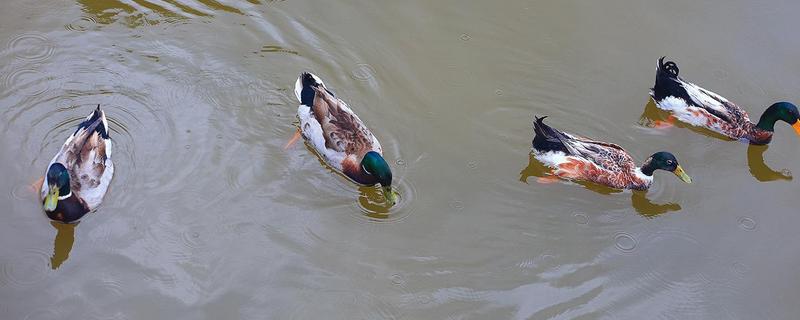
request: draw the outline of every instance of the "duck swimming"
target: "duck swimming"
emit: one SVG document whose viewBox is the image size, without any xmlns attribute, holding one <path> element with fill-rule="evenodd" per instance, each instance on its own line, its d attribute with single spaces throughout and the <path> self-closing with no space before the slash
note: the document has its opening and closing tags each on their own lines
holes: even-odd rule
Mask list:
<svg viewBox="0 0 800 320">
<path fill-rule="evenodd" d="M 665 57 L 659 58 L 655 84 L 650 93 L 658 108 L 672 112 L 675 118 L 683 122 L 719 133 L 733 140 L 747 141 L 752 144 L 763 145 L 770 143 L 774 133 L 774 126 L 777 121 L 783 121 L 793 126 L 794 130 L 800 135 L 800 114 L 796 106 L 788 102 L 778 102 L 773 104 L 766 109 L 756 124 L 751 121 L 746 111 L 719 95 L 694 84 L 686 81 L 679 77 L 679 69 L 676 63 L 672 61 L 664 62 Z"/>
<path fill-rule="evenodd" d="M 323 159 L 330 166 L 334 168 L 356 183 L 368 186 L 380 184 L 385 198 L 391 204 L 396 203 L 396 195 L 392 188 L 392 172 L 388 164 L 383 157 L 381 144 L 377 139 L 345 102 L 335 96 L 324 84 L 320 78 L 308 72 L 301 74 L 295 83 L 295 92 L 300 104 L 297 113 L 300 120 L 300 131 L 302 136 Z"/>
<path fill-rule="evenodd" d="M 101 203 L 113 176 L 114 168 L 111 158 L 112 143 L 108 133 L 108 124 L 104 113 L 99 106 L 79 124 L 77 130 L 68 138 L 59 151 L 50 162 L 42 184 L 41 193 L 41 198 L 45 212 L 50 219 L 68 223 L 76 222 L 87 213 L 96 209 Z"/>
<path fill-rule="evenodd" d="M 546 125 L 543 121 L 546 117 L 537 117 L 533 123 L 535 135 L 532 144 L 534 157 L 545 165 L 553 169 L 552 174 L 562 179 L 588 181 L 614 188 L 621 189 L 646 190 L 650 187 L 653 181 L 653 175 L 656 170 L 670 171 L 686 183 L 692 183 L 691 179 L 685 172 L 673 154 L 664 151 L 655 153 L 646 160 L 641 167 L 637 167 L 632 157 L 621 147 L 615 144 L 590 139 L 563 132 Z"/>
</svg>

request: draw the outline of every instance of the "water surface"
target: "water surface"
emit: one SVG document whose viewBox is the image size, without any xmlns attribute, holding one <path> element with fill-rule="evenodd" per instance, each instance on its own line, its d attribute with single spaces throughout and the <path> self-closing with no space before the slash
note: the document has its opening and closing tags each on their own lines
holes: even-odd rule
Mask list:
<svg viewBox="0 0 800 320">
<path fill-rule="evenodd" d="M 787 1 L 759 4 L 747 1 L 600 1 L 429 2 L 209 0 L 53 1 L 10 0 L 3 3 L 0 18 L 0 204 L 4 217 L 0 235 L 0 310 L 3 319 L 571 319 L 794 319 L 800 312 L 800 296 L 797 197 L 800 188 L 790 172 L 800 172 L 800 147 L 790 127 L 781 124 L 769 148 L 753 148 L 681 127 L 658 131 L 643 125 L 658 115 L 647 102 L 658 56 L 668 55 L 680 64 L 682 75 L 732 99 L 758 118 L 764 107 L 778 100 L 798 101 L 800 38 L 793 36 L 798 3 Z M 296 128 L 294 80 L 302 70 L 315 72 L 360 115 L 381 141 L 404 201 L 387 213 L 374 189 L 357 187 L 330 171 L 302 144 L 282 150 Z M 550 115 L 548 122 L 557 128 L 621 144 L 640 162 L 657 150 L 673 151 L 696 183 L 687 186 L 668 173 L 659 173 L 649 194 L 618 192 L 590 185 L 536 183 L 543 170 L 529 155 L 533 115 Z M 75 227 L 49 223 L 29 187 L 80 120 L 99 102 L 107 112 L 114 141 L 115 177 L 102 207 Z"/>
</svg>

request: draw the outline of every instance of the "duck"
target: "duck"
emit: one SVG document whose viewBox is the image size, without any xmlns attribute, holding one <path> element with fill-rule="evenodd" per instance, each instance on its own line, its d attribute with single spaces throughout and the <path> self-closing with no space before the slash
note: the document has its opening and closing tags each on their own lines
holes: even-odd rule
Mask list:
<svg viewBox="0 0 800 320">
<path fill-rule="evenodd" d="M 397 200 L 397 195 L 392 189 L 392 170 L 383 156 L 383 151 L 379 141 L 358 116 L 344 101 L 336 97 L 332 91 L 328 89 L 319 77 L 309 72 L 303 72 L 298 78 L 295 84 L 295 94 L 300 103 L 297 113 L 300 123 L 299 131 L 302 137 L 323 160 L 329 166 L 338 171 L 357 184 L 365 186 L 380 185 L 385 199 L 389 204 L 394 205 Z"/>
<path fill-rule="evenodd" d="M 771 142 L 774 132 L 774 126 L 777 121 L 783 121 L 791 125 L 800 137 L 800 114 L 797 107 L 793 104 L 788 102 L 777 102 L 769 106 L 763 113 L 757 123 L 752 122 L 747 112 L 727 99 L 711 91 L 683 79 L 679 75 L 679 68 L 674 61 L 664 61 L 666 57 L 661 57 L 658 61 L 655 84 L 651 90 L 650 95 L 658 108 L 670 112 L 677 120 L 718 133 L 732 140 L 737 140 L 756 145 L 765 145 Z"/>
<path fill-rule="evenodd" d="M 65 223 L 76 223 L 88 213 L 94 211 L 101 203 L 107 191 L 114 172 L 114 166 L 111 159 L 112 149 L 112 142 L 109 135 L 107 119 L 99 104 L 78 126 L 75 132 L 70 135 L 49 163 L 41 188 L 41 198 L 46 215 L 53 220 Z"/>
<path fill-rule="evenodd" d="M 686 173 L 672 153 L 664 151 L 656 152 L 646 159 L 641 167 L 637 167 L 632 157 L 628 152 L 618 145 L 611 143 L 599 141 L 560 131 L 545 124 L 544 120 L 548 116 L 536 117 L 533 124 L 535 134 L 532 144 L 532 155 L 540 162 L 553 170 L 552 174 L 556 177 L 567 180 L 580 181 L 587 181 L 617 189 L 646 190 L 652 185 L 654 172 L 659 169 L 671 172 L 685 183 L 692 183 L 691 177 Z"/>
</svg>

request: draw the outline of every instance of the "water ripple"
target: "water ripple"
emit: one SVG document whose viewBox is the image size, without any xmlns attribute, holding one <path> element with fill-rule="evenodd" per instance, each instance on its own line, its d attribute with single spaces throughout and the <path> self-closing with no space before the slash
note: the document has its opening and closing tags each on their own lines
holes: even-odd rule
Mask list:
<svg viewBox="0 0 800 320">
<path fill-rule="evenodd" d="M 15 93 L 27 96 L 37 96 L 41 95 L 50 89 L 51 78 L 34 68 L 21 68 L 7 73 L 3 80 L 4 86 Z"/>
<path fill-rule="evenodd" d="M 403 179 L 394 183 L 393 188 L 398 193 L 396 205 L 390 206 L 388 205 L 379 186 L 358 186 L 358 200 L 354 205 L 358 206 L 353 212 L 361 212 L 354 217 L 371 222 L 388 223 L 399 222 L 411 215 L 416 209 L 419 200 L 417 191 L 413 184 L 406 179 Z"/>
<path fill-rule="evenodd" d="M 23 33 L 11 39 L 8 44 L 8 50 L 13 53 L 18 58 L 34 62 L 41 62 L 49 59 L 55 53 L 56 46 L 46 35 L 39 33 Z"/>
<path fill-rule="evenodd" d="M 2 279 L 4 279 L 12 285 L 19 288 L 26 288 L 34 286 L 47 278 L 49 274 L 48 268 L 50 257 L 48 252 L 37 250 L 39 249 L 30 249 L 19 254 L 8 261 L 3 265 L 1 271 Z"/>
</svg>

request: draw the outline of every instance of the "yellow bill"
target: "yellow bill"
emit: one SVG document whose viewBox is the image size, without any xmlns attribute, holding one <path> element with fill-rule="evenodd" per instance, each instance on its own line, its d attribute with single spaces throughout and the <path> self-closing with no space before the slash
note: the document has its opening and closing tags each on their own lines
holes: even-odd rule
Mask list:
<svg viewBox="0 0 800 320">
<path fill-rule="evenodd" d="M 47 211 L 53 211 L 56 209 L 59 197 L 59 188 L 55 185 L 51 185 L 50 184 L 49 189 L 44 201 L 44 209 Z"/>
<path fill-rule="evenodd" d="M 800 135 L 800 120 L 799 120 L 792 125 L 792 126 L 798 135 Z"/>
<path fill-rule="evenodd" d="M 395 205 L 397 200 L 397 193 L 392 190 L 391 186 L 382 186 L 382 190 L 386 201 L 392 205 Z"/>
<path fill-rule="evenodd" d="M 690 176 L 686 174 L 682 167 L 679 164 L 676 169 L 672 172 L 683 181 L 686 183 L 692 183 L 692 180 Z"/>
</svg>

